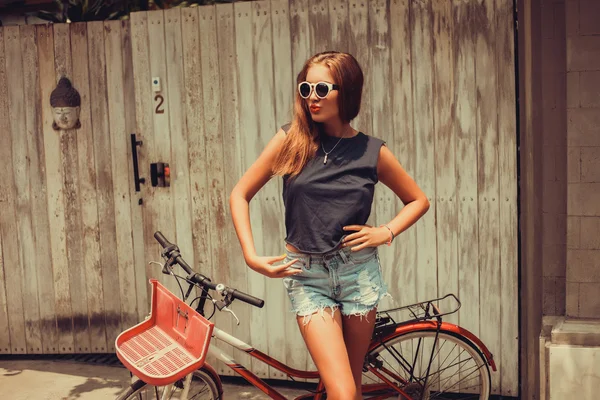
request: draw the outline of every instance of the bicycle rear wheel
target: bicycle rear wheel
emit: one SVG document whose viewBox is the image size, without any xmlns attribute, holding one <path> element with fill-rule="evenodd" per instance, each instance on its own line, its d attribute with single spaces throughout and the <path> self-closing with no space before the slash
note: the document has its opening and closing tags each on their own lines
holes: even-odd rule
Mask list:
<svg viewBox="0 0 600 400">
<path fill-rule="evenodd" d="M 184 395 L 183 390 L 184 379 L 179 381 L 168 390 L 169 386 L 155 386 L 149 385 L 138 379 L 122 394 L 116 400 L 162 400 L 164 395 L 166 399 L 173 400 L 182 400 Z M 212 375 L 200 369 L 193 372 L 191 383 L 186 400 L 216 400 L 221 399 L 219 391 L 219 386 Z"/>
<path fill-rule="evenodd" d="M 464 337 L 448 331 L 439 331 L 420 330 L 392 336 L 368 353 L 364 365 L 368 372 L 363 373 L 363 394 L 379 399 L 391 398 L 406 399 L 394 386 L 402 390 L 413 399 L 472 399 L 487 400 L 490 395 L 491 379 L 488 365 L 480 350 Z"/>
</svg>

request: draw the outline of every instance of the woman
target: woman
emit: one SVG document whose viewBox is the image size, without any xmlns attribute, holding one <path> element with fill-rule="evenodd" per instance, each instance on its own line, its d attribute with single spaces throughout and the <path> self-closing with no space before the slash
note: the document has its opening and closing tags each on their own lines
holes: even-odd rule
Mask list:
<svg viewBox="0 0 600 400">
<path fill-rule="evenodd" d="M 328 399 L 336 400 L 361 399 L 361 383 L 363 362 L 373 330 L 377 305 L 387 291 L 383 282 L 377 250 L 378 246 L 391 243 L 394 238 L 413 224 L 428 210 L 429 203 L 425 195 L 397 161 L 383 141 L 356 130 L 349 125 L 359 112 L 362 92 L 363 74 L 355 58 L 349 54 L 337 52 L 324 52 L 310 58 L 299 74 L 293 121 L 278 131 L 258 158 L 233 189 L 230 198 L 232 217 L 246 262 L 252 270 L 272 278 L 282 278 L 295 312 L 300 330 L 325 386 Z M 275 175 L 283 176 L 287 255 L 276 257 L 261 256 L 256 253 L 249 219 L 249 201 Z M 379 180 L 388 187 L 406 204 L 394 219 L 378 227 L 365 225 L 371 211 L 374 186 Z"/>
</svg>

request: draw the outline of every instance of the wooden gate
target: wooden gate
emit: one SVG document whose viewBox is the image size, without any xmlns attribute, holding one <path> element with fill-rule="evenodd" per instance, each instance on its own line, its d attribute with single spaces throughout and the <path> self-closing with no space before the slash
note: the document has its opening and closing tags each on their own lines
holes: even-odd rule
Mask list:
<svg viewBox="0 0 600 400">
<path fill-rule="evenodd" d="M 310 54 L 331 48 L 355 54 L 365 73 L 363 107 L 353 126 L 383 139 L 430 198 L 431 210 L 416 226 L 399 236 L 392 248 L 381 247 L 383 269 L 394 300 L 383 306 L 406 304 L 454 292 L 464 304 L 460 312 L 448 319 L 478 334 L 494 353 L 499 372 L 492 375 L 493 393 L 518 395 L 518 300 L 516 132 L 512 1 L 506 0 L 270 0 L 131 14 L 131 21 L 0 28 L 0 114 L 10 118 L 0 118 L 0 157 L 8 167 L 0 177 L 0 324 L 0 353 L 111 352 L 116 334 L 148 314 L 148 277 L 157 277 L 176 293 L 180 290 L 174 280 L 165 278 L 151 261 L 159 259 L 159 250 L 152 236 L 156 229 L 178 243 L 187 261 L 203 274 L 267 300 L 262 311 L 238 302 L 232 305 L 242 323 L 235 325 L 229 315 L 216 313 L 219 326 L 298 369 L 311 365 L 280 281 L 263 278 L 246 267 L 230 219 L 228 196 L 234 184 L 257 157 L 279 126 L 290 120 L 296 75 Z M 273 179 L 251 202 L 251 221 L 258 252 L 269 256 L 283 253 L 284 226 L 280 179 Z M 81 129 L 60 133 L 53 131 L 49 95 L 61 75 L 69 76 L 82 96 Z M 389 190 L 378 184 L 371 222 L 378 224 L 390 220 L 402 205 Z M 171 187 L 151 186 L 150 163 L 170 163 Z M 129 133 L 137 134 L 140 174 L 147 182 L 134 191 Z M 250 363 L 260 377 L 287 378 L 235 351 L 241 363 Z M 219 373 L 231 373 L 221 365 Z"/>
<path fill-rule="evenodd" d="M 495 355 L 501 372 L 493 375 L 493 392 L 515 396 L 518 385 L 516 131 L 512 1 L 504 0 L 416 0 L 410 1 L 272 0 L 133 14 L 131 20 L 138 131 L 143 140 L 142 163 L 169 162 L 171 169 L 171 188 L 144 187 L 144 241 L 148 247 L 157 228 L 178 242 L 186 257 L 205 274 L 267 300 L 261 311 L 238 303 L 234 308 L 244 319 L 236 327 L 228 315 L 217 315 L 217 323 L 277 358 L 299 368 L 310 364 L 280 281 L 260 277 L 245 266 L 230 220 L 227 199 L 234 184 L 260 153 L 279 126 L 290 120 L 295 78 L 305 60 L 315 52 L 331 49 L 353 52 L 366 72 L 363 108 L 354 125 L 365 132 L 383 138 L 429 196 L 432 206 L 425 218 L 398 239 L 393 249 L 381 249 L 385 273 L 395 304 L 404 304 L 453 292 L 463 301 L 463 309 L 449 320 L 459 323 L 483 338 Z M 280 179 L 273 179 L 251 202 L 251 222 L 259 254 L 282 254 L 284 233 Z M 389 221 L 402 206 L 389 189 L 378 186 L 372 222 Z M 278 372 L 252 360 L 252 367 L 261 377 L 286 378 Z M 160 89 L 150 83 L 159 77 Z M 147 255 L 158 251 L 154 245 Z M 244 354 L 235 354 L 245 363 Z"/>
</svg>

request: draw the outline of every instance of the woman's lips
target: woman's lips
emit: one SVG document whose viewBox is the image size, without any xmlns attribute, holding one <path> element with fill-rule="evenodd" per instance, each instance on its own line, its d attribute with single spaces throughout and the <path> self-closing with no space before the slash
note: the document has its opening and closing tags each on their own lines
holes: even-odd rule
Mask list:
<svg viewBox="0 0 600 400">
<path fill-rule="evenodd" d="M 308 108 L 310 108 L 310 111 L 314 113 L 314 112 L 318 112 L 321 108 L 320 106 L 312 105 Z"/>
</svg>

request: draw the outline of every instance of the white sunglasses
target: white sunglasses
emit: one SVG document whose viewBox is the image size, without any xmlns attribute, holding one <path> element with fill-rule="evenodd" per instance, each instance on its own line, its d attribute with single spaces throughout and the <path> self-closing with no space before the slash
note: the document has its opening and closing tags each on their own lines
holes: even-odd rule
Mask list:
<svg viewBox="0 0 600 400">
<path fill-rule="evenodd" d="M 339 90 L 339 85 L 333 84 L 327 82 L 323 82 L 311 83 L 305 81 L 298 84 L 298 90 L 301 97 L 305 99 L 309 98 L 313 90 L 314 90 L 317 97 L 322 99 L 327 97 L 329 93 L 333 90 Z"/>
</svg>

